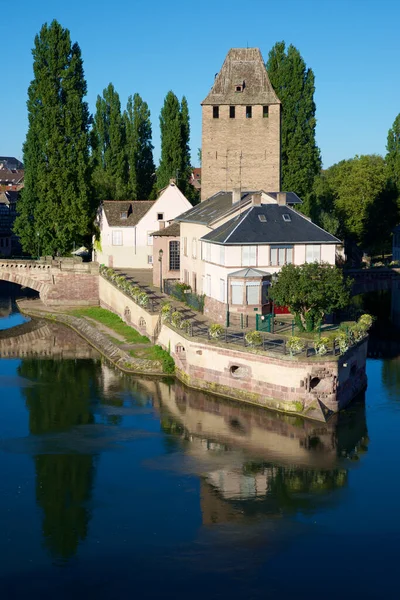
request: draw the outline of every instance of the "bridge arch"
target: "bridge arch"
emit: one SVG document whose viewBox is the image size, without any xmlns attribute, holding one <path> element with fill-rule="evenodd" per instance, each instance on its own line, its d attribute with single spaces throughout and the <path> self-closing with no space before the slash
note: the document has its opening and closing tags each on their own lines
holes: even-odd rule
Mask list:
<svg viewBox="0 0 400 600">
<path fill-rule="evenodd" d="M 19 266 L 17 265 L 13 268 L 8 267 L 4 268 L 0 262 L 0 280 L 5 281 L 29 288 L 38 292 L 42 300 L 46 299 L 50 289 L 50 283 L 40 279 L 46 277 L 50 279 L 50 273 L 45 273 L 45 270 L 40 267 L 33 267 L 35 275 L 31 274 L 31 269 L 28 270 L 24 265 Z"/>
</svg>

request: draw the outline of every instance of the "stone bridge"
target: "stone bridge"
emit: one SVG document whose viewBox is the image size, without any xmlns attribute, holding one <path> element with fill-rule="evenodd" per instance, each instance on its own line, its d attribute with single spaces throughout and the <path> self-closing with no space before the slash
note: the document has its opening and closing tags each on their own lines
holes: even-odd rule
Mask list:
<svg viewBox="0 0 400 600">
<path fill-rule="evenodd" d="M 376 269 L 350 269 L 345 271 L 345 276 L 354 280 L 352 291 L 352 295 L 356 295 L 376 291 L 389 291 L 400 288 L 400 268 L 378 268 Z"/>
<path fill-rule="evenodd" d="M 38 291 L 42 302 L 46 305 L 99 305 L 99 263 L 83 263 L 81 259 L 71 258 L 59 258 L 54 260 L 48 257 L 37 260 L 30 260 L 0 259 L 0 280 L 8 281 Z"/>
</svg>

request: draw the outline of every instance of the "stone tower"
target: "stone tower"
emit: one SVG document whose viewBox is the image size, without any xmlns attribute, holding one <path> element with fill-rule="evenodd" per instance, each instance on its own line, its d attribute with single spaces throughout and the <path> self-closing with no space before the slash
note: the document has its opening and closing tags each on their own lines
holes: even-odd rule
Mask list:
<svg viewBox="0 0 400 600">
<path fill-rule="evenodd" d="M 280 118 L 281 104 L 271 85 L 260 50 L 256 48 L 233 48 L 228 53 L 221 70 L 216 76 L 213 87 L 208 95 L 202 103 L 202 156 L 201 199 L 205 200 L 220 190 L 231 190 L 238 188 L 244 191 L 248 190 L 280 191 Z"/>
</svg>

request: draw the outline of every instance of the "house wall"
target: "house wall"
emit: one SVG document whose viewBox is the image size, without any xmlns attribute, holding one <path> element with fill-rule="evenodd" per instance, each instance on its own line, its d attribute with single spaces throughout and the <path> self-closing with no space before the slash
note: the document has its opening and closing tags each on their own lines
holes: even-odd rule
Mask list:
<svg viewBox="0 0 400 600">
<path fill-rule="evenodd" d="M 181 222 L 181 234 L 180 239 L 181 243 L 180 247 L 181 257 L 181 263 L 180 278 L 183 283 L 186 277 L 188 283 L 193 287 L 193 278 L 196 277 L 197 289 L 197 293 L 204 293 L 202 286 L 202 279 L 204 272 L 204 261 L 201 260 L 201 245 L 200 238 L 212 230 L 209 227 L 199 224 Z M 196 240 L 196 257 L 193 257 L 193 240 Z M 185 237 L 187 241 L 187 251 L 185 255 Z"/>
<path fill-rule="evenodd" d="M 156 287 L 160 287 L 160 269 L 162 264 L 162 279 L 180 279 L 180 270 L 170 270 L 169 249 L 170 248 L 169 243 L 172 241 L 180 241 L 180 237 L 168 236 L 153 236 L 153 283 Z M 163 252 L 162 263 L 159 260 L 159 252 L 160 248 Z"/>
<path fill-rule="evenodd" d="M 280 191 L 280 104 L 269 105 L 269 118 L 263 118 L 263 107 L 259 105 L 252 105 L 252 118 L 246 118 L 246 106 L 236 105 L 235 118 L 230 118 L 228 105 L 219 105 L 219 119 L 213 118 L 213 106 L 205 104 L 202 108 L 202 164 L 201 199 L 205 200 L 220 190 L 239 188 L 243 190 L 257 190 Z"/>
<path fill-rule="evenodd" d="M 101 234 L 101 251 L 96 252 L 95 258 L 99 263 L 116 268 L 132 268 L 145 269 L 152 268 L 153 254 L 153 238 L 147 235 L 160 229 L 162 225 L 166 225 L 176 217 L 193 207 L 176 185 L 170 184 L 162 193 L 155 203 L 138 223 L 132 227 L 124 226 L 121 220 L 121 226 L 109 227 L 103 208 L 100 220 Z M 122 246 L 112 245 L 112 231 L 122 231 Z M 162 213 L 163 219 L 157 219 L 158 213 Z"/>
</svg>

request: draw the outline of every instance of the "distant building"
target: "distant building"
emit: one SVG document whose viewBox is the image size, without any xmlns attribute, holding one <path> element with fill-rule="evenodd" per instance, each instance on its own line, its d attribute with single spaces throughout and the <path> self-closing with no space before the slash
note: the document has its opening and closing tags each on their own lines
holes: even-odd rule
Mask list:
<svg viewBox="0 0 400 600">
<path fill-rule="evenodd" d="M 232 48 L 228 53 L 220 71 L 216 76 L 212 89 L 202 103 L 202 155 L 201 196 L 202 202 L 222 190 L 230 190 L 237 188 L 243 191 L 258 190 L 269 190 L 280 191 L 280 132 L 281 104 L 270 82 L 260 50 L 256 48 Z"/>
<path fill-rule="evenodd" d="M 194 188 L 200 192 L 201 190 L 201 168 L 193 168 L 189 182 Z"/>
<path fill-rule="evenodd" d="M 15 236 L 12 230 L 17 213 L 18 191 L 5 190 L 7 191 L 0 191 L 0 256 L 6 257 L 17 254 L 20 254 L 21 250 L 19 240 L 17 236 Z"/>
<path fill-rule="evenodd" d="M 5 190 L 18 191 L 23 188 L 24 182 L 24 170 L 18 169 L 0 168 L 0 190 Z"/>
<path fill-rule="evenodd" d="M 0 169 L 21 170 L 24 168 L 23 163 L 14 157 L 4 156 L 0 156 Z"/>
<path fill-rule="evenodd" d="M 175 184 L 173 179 L 170 184 L 162 191 L 156 201 L 104 201 L 99 210 L 97 222 L 100 230 L 100 240 L 95 253 L 94 259 L 110 267 L 146 269 L 153 267 L 153 233 L 157 230 L 162 230 L 172 222 L 178 215 L 192 207 L 190 203 Z"/>
</svg>

